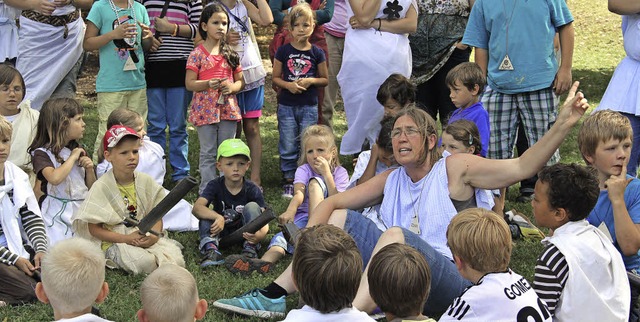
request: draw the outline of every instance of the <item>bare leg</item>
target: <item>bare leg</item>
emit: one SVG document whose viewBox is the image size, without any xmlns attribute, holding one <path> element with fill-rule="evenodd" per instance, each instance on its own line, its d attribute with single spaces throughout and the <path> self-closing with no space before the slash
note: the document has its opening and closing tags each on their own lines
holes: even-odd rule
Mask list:
<svg viewBox="0 0 640 322">
<path fill-rule="evenodd" d="M 261 259 L 262 260 L 269 262 L 274 263 L 274 264 L 279 260 L 285 255 L 285 250 L 282 248 L 278 246 L 273 246 L 265 252 Z"/>
<path fill-rule="evenodd" d="M 243 128 L 248 145 L 250 149 L 251 165 L 251 179 L 256 185 L 261 186 L 261 170 L 260 170 L 262 155 L 262 143 L 260 135 L 260 131 L 259 118 L 248 118 L 242 120 Z"/>
<path fill-rule="evenodd" d="M 365 312 L 372 312 L 377 306 L 369 294 L 369 287 L 367 275 L 369 264 L 367 264 L 361 280 L 357 294 L 353 302 L 353 306 L 358 309 Z M 387 245 L 397 243 L 404 244 L 404 235 L 401 229 L 396 227 L 392 227 L 383 233 L 373 250 L 372 257 L 375 256 L 380 249 Z"/>
</svg>

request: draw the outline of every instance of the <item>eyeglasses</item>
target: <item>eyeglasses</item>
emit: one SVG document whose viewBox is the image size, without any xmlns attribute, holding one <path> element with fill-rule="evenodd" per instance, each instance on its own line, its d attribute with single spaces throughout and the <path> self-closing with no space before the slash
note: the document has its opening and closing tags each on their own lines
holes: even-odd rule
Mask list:
<svg viewBox="0 0 640 322">
<path fill-rule="evenodd" d="M 391 131 L 391 138 L 396 139 L 400 137 L 403 132 L 407 138 L 411 137 L 414 137 L 420 134 L 420 132 L 418 128 L 412 127 L 407 127 L 403 128 L 396 128 Z"/>
<path fill-rule="evenodd" d="M 16 86 L 12 88 L 11 88 L 8 86 L 2 86 L 0 89 L 1 92 L 7 94 L 11 91 L 12 91 L 16 94 L 19 94 L 23 92 L 23 88 L 20 86 Z"/>
</svg>

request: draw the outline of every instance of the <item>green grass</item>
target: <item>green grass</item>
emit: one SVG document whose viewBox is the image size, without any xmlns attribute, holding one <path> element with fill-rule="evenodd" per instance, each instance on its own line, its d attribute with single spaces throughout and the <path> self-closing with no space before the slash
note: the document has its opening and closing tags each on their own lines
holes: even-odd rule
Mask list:
<svg viewBox="0 0 640 322">
<path fill-rule="evenodd" d="M 573 71 L 573 78 L 582 82 L 581 88 L 593 106 L 597 105 L 606 87 L 615 67 L 625 54 L 621 45 L 620 17 L 607 12 L 605 0 L 571 0 L 569 5 L 576 20 L 574 24 L 576 32 Z M 196 248 L 198 241 L 196 232 L 171 234 L 185 246 L 184 254 L 188 270 L 192 272 L 197 281 L 201 297 L 207 299 L 211 303 L 219 298 L 235 296 L 252 288 L 265 286 L 284 270 L 290 259 L 282 261 L 266 276 L 256 274 L 247 278 L 232 275 L 223 268 L 219 268 L 203 271 L 198 267 L 199 255 Z M 268 97 L 264 115 L 261 119 L 261 127 L 263 143 L 262 180 L 267 202 L 280 214 L 286 208 L 287 202 L 280 198 L 280 173 L 278 163 L 277 142 L 278 136 L 273 94 Z M 111 292 L 105 303 L 98 306 L 101 310 L 104 317 L 116 321 L 134 321 L 136 312 L 140 308 L 139 295 L 139 287 L 144 277 L 127 275 L 119 271 L 108 270 L 106 278 L 110 286 Z M 0 308 L 0 321 L 48 321 L 53 319 L 53 313 L 49 306 L 39 303 L 7 308 Z M 516 241 L 511 260 L 511 268 L 532 280 L 535 261 L 542 248 L 539 243 Z M 561 147 L 562 162 L 582 162 L 576 143 L 577 128 L 573 130 Z M 90 150 L 93 145 L 97 120 L 95 106 L 87 102 L 85 120 L 88 125 L 84 141 Z M 199 143 L 195 129 L 189 127 L 190 141 L 189 159 L 192 166 L 192 174 L 197 176 L 198 152 Z M 257 320 L 225 314 L 210 308 L 204 321 L 253 321 Z M 515 208 L 530 216 L 532 207 L 528 204 L 518 204 L 513 201 L 517 195 L 517 189 L 513 187 L 508 194 L 505 209 Z M 338 112 L 335 122 L 336 133 L 345 133 L 346 125 L 343 112 Z M 297 297 L 293 296 L 288 298 L 288 309 L 294 308 L 297 303 Z M 351 162 L 347 156 L 340 159 L 347 169 L 351 170 Z M 195 200 L 197 195 L 193 192 L 186 197 L 191 201 Z M 277 228 L 272 223 L 270 233 L 277 232 Z"/>
</svg>

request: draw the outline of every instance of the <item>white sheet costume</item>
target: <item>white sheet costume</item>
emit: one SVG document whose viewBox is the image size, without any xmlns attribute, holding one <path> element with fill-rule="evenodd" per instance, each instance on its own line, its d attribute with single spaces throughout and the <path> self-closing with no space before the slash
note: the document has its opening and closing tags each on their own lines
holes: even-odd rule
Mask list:
<svg viewBox="0 0 640 322">
<path fill-rule="evenodd" d="M 4 62 L 8 58 L 15 58 L 18 54 L 18 28 L 15 22 L 17 17 L 19 17 L 21 11 L 6 4 L 5 5 L 3 0 L 0 0 L 0 63 Z"/>
<path fill-rule="evenodd" d="M 67 24 L 68 36 L 64 38 L 65 26 L 55 26 L 34 21 L 21 15 L 18 44 L 19 55 L 16 67 L 21 73 L 25 81 L 28 90 L 24 99 L 31 99 L 33 108 L 39 111 L 44 103 L 52 94 L 62 80 L 77 63 L 83 51 L 83 42 L 86 25 L 81 17 L 76 20 Z M 57 16 L 67 15 L 77 10 L 73 5 L 66 5 L 55 10 L 52 15 Z"/>
<path fill-rule="evenodd" d="M 31 161 L 31 157 L 27 151 L 29 146 L 35 137 L 36 133 L 37 124 L 39 116 L 39 112 L 30 108 L 30 100 L 24 100 L 17 108 L 21 111 L 12 122 L 13 130 L 11 140 L 11 149 L 10 154 L 7 160 L 18 166 L 29 175 L 31 185 L 33 188 L 35 181 L 35 175 Z"/>
<path fill-rule="evenodd" d="M 353 154 L 361 151 L 363 143 L 366 137 L 371 144 L 376 141 L 380 127 L 379 123 L 383 116 L 383 106 L 375 99 L 379 87 L 392 73 L 399 73 L 408 78 L 411 74 L 412 62 L 412 56 L 407 34 L 397 34 L 386 32 L 380 32 L 373 28 L 367 29 L 353 29 L 349 27 L 346 32 L 343 57 L 341 68 L 337 77 L 343 98 L 348 128 L 342 139 L 340 154 L 345 155 Z M 412 0 L 399 0 L 399 4 L 402 8 L 399 12 L 400 18 L 404 18 L 408 9 L 413 6 L 417 12 L 417 5 Z M 380 9 L 374 18 L 386 19 L 387 15 L 383 11 L 387 5 L 388 1 L 382 0 Z M 348 5 L 348 16 L 353 16 L 353 12 Z"/>
<path fill-rule="evenodd" d="M 90 234 L 87 224 L 102 224 L 104 228 L 120 234 L 128 234 L 137 231 L 137 227 L 126 227 L 122 222 L 129 214 L 112 171 L 108 171 L 93 184 L 85 201 L 72 218 L 74 231 L 81 237 L 85 238 L 100 246 L 106 251 L 107 267 L 112 268 L 120 268 L 133 274 L 144 273 L 150 273 L 159 266 L 169 263 L 184 267 L 185 263 L 181 251 L 181 245 L 174 240 L 164 237 L 160 238 L 157 243 L 148 248 L 143 248 L 121 243 L 114 244 L 103 242 Z M 143 173 L 135 172 L 135 183 L 137 214 L 136 219 L 140 220 L 164 198 L 166 191 L 149 176 Z"/>
<path fill-rule="evenodd" d="M 71 226 L 71 216 L 77 211 L 87 195 L 88 189 L 85 183 L 85 169 L 75 165 L 64 181 L 57 185 L 47 183 L 46 196 L 41 205 L 41 210 L 51 247 L 59 241 L 73 237 L 73 232 Z M 53 163 L 55 168 L 59 168 L 62 164 L 58 162 L 52 152 L 43 148 L 38 148 L 37 150 L 44 151 Z M 59 154 L 62 160 L 67 160 L 71 154 L 71 149 L 64 147 Z"/>
<path fill-rule="evenodd" d="M 139 151 L 139 162 L 136 171 L 148 174 L 160 185 L 162 186 L 166 172 L 165 152 L 162 147 L 145 136 Z M 163 218 L 163 225 L 164 229 L 172 231 L 193 231 L 198 230 L 198 219 L 192 215 L 192 205 L 183 199 L 170 210 Z M 96 167 L 98 179 L 113 167 L 111 163 L 105 160 Z M 164 191 L 168 194 L 168 189 Z"/>
</svg>

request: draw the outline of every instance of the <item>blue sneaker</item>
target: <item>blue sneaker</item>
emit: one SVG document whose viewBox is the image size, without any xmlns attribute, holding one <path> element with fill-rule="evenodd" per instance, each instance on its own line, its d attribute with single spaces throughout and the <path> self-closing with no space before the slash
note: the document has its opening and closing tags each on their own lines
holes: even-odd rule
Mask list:
<svg viewBox="0 0 640 322">
<path fill-rule="evenodd" d="M 261 294 L 259 289 L 256 288 L 242 295 L 229 299 L 220 299 L 214 302 L 213 306 L 224 311 L 236 313 L 248 316 L 253 316 L 263 318 L 284 318 L 286 311 L 286 303 L 285 296 L 275 299 L 270 299 Z"/>
<path fill-rule="evenodd" d="M 224 264 L 224 259 L 221 253 L 217 250 L 211 249 L 205 256 L 200 265 L 201 268 L 206 268 L 212 266 L 216 266 Z"/>
</svg>

